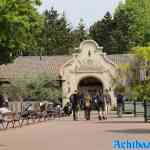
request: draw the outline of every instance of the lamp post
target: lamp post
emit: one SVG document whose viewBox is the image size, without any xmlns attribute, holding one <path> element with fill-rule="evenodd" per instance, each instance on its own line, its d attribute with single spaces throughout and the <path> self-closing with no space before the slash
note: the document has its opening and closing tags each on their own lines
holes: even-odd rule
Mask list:
<svg viewBox="0 0 150 150">
<path fill-rule="evenodd" d="M 62 80 L 62 76 L 60 75 L 59 75 L 57 80 L 55 80 L 59 82 L 59 87 L 62 88 L 62 83 L 66 81 L 64 80 Z"/>
<path fill-rule="evenodd" d="M 64 81 L 65 83 L 65 80 L 62 80 L 62 76 L 60 75 L 59 75 L 57 80 L 55 80 L 59 82 L 59 87 L 61 90 L 61 95 L 60 99 L 61 105 L 62 107 L 62 85 Z"/>
</svg>

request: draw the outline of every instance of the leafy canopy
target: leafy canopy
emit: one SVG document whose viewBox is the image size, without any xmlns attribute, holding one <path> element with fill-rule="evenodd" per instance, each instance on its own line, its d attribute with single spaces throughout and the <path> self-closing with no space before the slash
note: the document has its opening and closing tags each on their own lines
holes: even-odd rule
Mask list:
<svg viewBox="0 0 150 150">
<path fill-rule="evenodd" d="M 24 50 L 29 43 L 28 42 L 31 36 L 31 28 L 36 25 L 39 15 L 35 7 L 35 6 L 40 5 L 40 0 L 1 0 L 0 3 L 0 54 L 1 52 L 0 59 L 0 64 L 11 62 L 16 56 L 19 50 Z"/>
</svg>

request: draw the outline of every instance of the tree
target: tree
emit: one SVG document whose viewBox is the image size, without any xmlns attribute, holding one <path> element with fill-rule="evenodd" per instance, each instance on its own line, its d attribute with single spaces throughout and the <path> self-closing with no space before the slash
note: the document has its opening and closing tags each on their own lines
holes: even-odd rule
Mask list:
<svg viewBox="0 0 150 150">
<path fill-rule="evenodd" d="M 132 32 L 132 36 L 135 37 L 134 42 L 136 42 L 136 46 L 137 45 L 141 46 L 146 45 L 147 41 L 148 43 L 149 41 L 150 40 L 144 37 L 147 37 L 147 32 L 149 32 L 150 24 L 150 5 L 149 0 L 126 0 L 125 3 L 121 3 L 118 7 L 120 9 L 125 11 L 126 14 L 128 14 L 128 16 L 132 16 L 132 23 L 129 23 L 130 27 L 130 29 Z M 116 10 L 117 12 L 118 10 L 118 9 Z"/>
<path fill-rule="evenodd" d="M 60 14 L 52 7 L 50 11 L 46 10 L 44 14 L 45 19 L 44 20 L 44 26 L 42 34 L 43 39 L 42 44 L 43 42 L 43 47 L 46 51 L 46 54 L 49 55 L 58 55 L 69 54 L 69 50 L 72 46 L 71 34 L 70 33 L 71 29 L 66 19 L 65 14 Z"/>
<path fill-rule="evenodd" d="M 127 53 L 130 49 L 131 48 L 135 46 L 137 42 L 133 33 L 133 31 L 131 28 L 131 26 L 134 20 L 134 16 L 133 15 L 129 15 L 121 6 L 119 6 L 114 14 L 113 18 L 108 11 L 102 20 L 95 23 L 90 29 L 90 33 L 91 37 L 99 43 L 99 45 L 103 46 L 104 47 L 104 51 L 109 54 L 123 53 Z"/>
<path fill-rule="evenodd" d="M 87 39 L 88 38 L 88 34 L 86 30 L 86 27 L 85 27 L 83 19 L 80 19 L 80 20 L 76 29 L 71 32 L 73 40 L 73 46 L 74 48 L 79 46 L 82 41 Z"/>
<path fill-rule="evenodd" d="M 59 98 L 61 97 L 61 90 L 58 83 L 57 84 L 56 79 L 54 75 L 41 74 L 37 76 L 28 76 L 16 77 L 12 82 L 11 80 L 11 84 L 5 84 L 1 86 L 0 90 L 0 94 L 2 94 L 7 95 L 10 99 L 10 100 L 14 101 L 18 100 L 19 101 L 21 96 L 24 99 L 30 97 L 30 99 L 37 101 L 43 101 L 47 100 L 48 101 L 59 102 Z"/>
<path fill-rule="evenodd" d="M 41 43 L 42 39 L 41 34 L 42 34 L 43 22 L 43 17 L 39 15 L 36 18 L 35 23 L 32 23 L 31 26 L 29 33 L 27 35 L 26 41 L 24 41 L 25 45 L 25 48 L 20 50 L 18 53 L 18 55 L 28 56 L 31 55 L 31 56 L 38 55 L 38 56 L 41 55 L 41 51 L 43 51 L 42 42 Z"/>
<path fill-rule="evenodd" d="M 99 45 L 104 47 L 104 51 L 108 53 L 109 54 L 113 53 L 112 50 L 112 42 L 114 42 L 115 44 L 115 42 L 112 36 L 112 32 L 114 28 L 113 20 L 111 14 L 108 12 L 107 12 L 104 17 L 101 21 L 98 21 L 91 26 L 89 32 L 90 35 Z"/>
<path fill-rule="evenodd" d="M 32 98 L 34 100 L 44 101 L 59 102 L 59 98 L 60 98 L 62 94 L 60 93 L 62 92 L 60 86 L 59 88 L 59 84 L 56 81 L 56 79 L 54 75 L 40 74 L 42 75 L 40 75 L 33 79 L 32 80 L 28 85 L 27 87 L 30 92 L 28 93 L 31 99 Z"/>
<path fill-rule="evenodd" d="M 131 81 L 132 75 L 131 68 L 129 64 L 120 64 L 122 65 L 118 65 L 117 72 L 115 73 L 117 73 L 114 79 L 113 80 L 112 85 L 114 88 L 115 94 L 122 93 L 127 96 L 128 96 L 130 95 L 128 91 L 129 91 L 130 87 L 129 89 L 130 83 L 130 79 Z"/>
<path fill-rule="evenodd" d="M 137 45 L 137 40 L 135 36 L 134 37 L 134 32 L 132 28 L 131 27 L 131 26 L 134 22 L 135 17 L 133 16 L 135 15 L 131 15 L 125 11 L 122 7 L 118 7 L 118 8 L 114 14 L 113 23 L 114 21 L 114 27 L 112 31 L 112 35 L 111 36 L 115 39 L 116 43 L 114 43 L 115 45 L 116 46 L 113 45 L 114 48 L 115 46 L 114 50 L 115 53 L 128 53 L 129 50 L 133 47 Z"/>
<path fill-rule="evenodd" d="M 90 33 L 91 37 L 104 47 L 104 51 L 108 53 L 108 54 L 121 53 L 126 53 L 130 51 L 132 47 L 141 46 L 149 46 L 150 42 L 150 5 L 149 0 L 125 0 L 125 2 L 119 4 L 113 15 L 113 17 L 111 17 L 110 13 L 106 13 L 106 14 L 102 20 L 97 22 L 93 25 L 90 28 Z"/>
<path fill-rule="evenodd" d="M 149 93 L 150 87 L 150 47 L 136 47 L 134 48 L 133 49 L 133 50 L 135 54 L 137 61 L 135 68 L 139 67 L 138 68 L 138 72 L 140 70 L 139 74 L 140 78 L 140 81 L 134 83 L 132 87 L 133 88 L 133 92 L 136 93 L 138 99 L 146 100 L 150 100 L 150 91 Z"/>
<path fill-rule="evenodd" d="M 25 50 L 28 43 L 27 42 L 30 38 L 30 31 L 36 22 L 36 18 L 38 17 L 38 14 L 36 9 L 35 6 L 40 5 L 40 0 L 4 0 L 0 1 L 0 64 L 11 62 L 16 56 L 19 50 Z"/>
<path fill-rule="evenodd" d="M 123 87 L 125 95 L 129 98 L 127 99 L 136 100 L 150 100 L 150 91 L 149 93 L 150 87 L 150 47 L 135 47 L 134 49 L 133 47 L 134 57 L 134 61 L 128 65 L 122 65 L 122 66 L 118 68 L 118 74 L 115 79 L 114 81 L 115 88 L 120 90 Z M 122 82 L 123 81 L 125 82 Z"/>
<path fill-rule="evenodd" d="M 21 96 L 23 98 L 27 96 L 28 96 L 29 92 L 31 92 L 27 89 L 27 85 L 29 84 L 28 80 L 25 80 L 23 76 L 22 78 L 16 78 L 12 81 L 11 82 L 10 84 L 3 84 L 0 88 L 0 94 L 5 95 L 7 95 L 8 96 L 10 100 L 15 101 L 19 101 Z"/>
</svg>

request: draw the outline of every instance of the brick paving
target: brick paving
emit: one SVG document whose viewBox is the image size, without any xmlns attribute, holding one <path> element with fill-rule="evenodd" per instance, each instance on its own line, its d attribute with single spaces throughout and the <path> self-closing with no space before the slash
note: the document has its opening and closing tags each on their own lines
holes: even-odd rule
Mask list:
<svg viewBox="0 0 150 150">
<path fill-rule="evenodd" d="M 53 120 L 37 124 L 30 125 L 21 127 L 23 128 L 10 129 L 6 131 L 0 131 L 0 150 L 112 150 L 112 140 L 118 140 L 122 139 L 127 140 L 136 140 L 134 139 L 143 140 L 150 140 L 150 124 L 144 123 L 144 119 L 141 117 L 137 117 L 135 118 L 131 116 L 126 116 L 122 118 L 117 118 L 113 115 L 106 121 L 98 121 L 96 113 L 93 113 L 91 121 L 85 121 L 81 115 L 79 121 L 72 121 L 72 118 L 66 118 Z"/>
</svg>

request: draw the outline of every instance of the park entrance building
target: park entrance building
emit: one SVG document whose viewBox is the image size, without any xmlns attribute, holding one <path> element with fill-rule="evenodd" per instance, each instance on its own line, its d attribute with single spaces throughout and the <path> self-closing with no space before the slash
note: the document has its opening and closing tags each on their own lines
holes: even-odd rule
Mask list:
<svg viewBox="0 0 150 150">
<path fill-rule="evenodd" d="M 79 49 L 80 52 L 76 54 L 73 54 L 73 57 L 65 63 L 62 67 L 60 71 L 60 75 L 62 76 L 63 81 L 65 81 L 63 84 L 63 93 L 66 97 L 66 101 L 67 101 L 71 94 L 76 90 L 78 90 L 82 92 L 82 93 L 87 92 L 88 92 L 92 95 L 96 94 L 98 90 L 102 92 L 106 89 L 108 89 L 110 93 L 113 100 L 114 100 L 114 96 L 112 86 L 116 71 L 116 66 L 112 61 L 107 58 L 105 53 L 102 52 L 102 47 L 99 47 L 95 41 L 91 40 L 86 40 L 81 43 Z"/>
<path fill-rule="evenodd" d="M 57 78 L 58 76 L 58 80 L 62 81 L 63 99 L 64 105 L 68 101 L 70 96 L 74 91 L 78 89 L 82 92 L 88 91 L 91 95 L 95 94 L 97 90 L 103 91 L 108 88 L 113 101 L 115 104 L 115 99 L 112 84 L 114 78 L 116 74 L 117 69 L 117 65 L 124 64 L 129 64 L 133 59 L 132 55 L 127 54 L 113 55 L 109 55 L 105 54 L 95 41 L 91 40 L 86 40 L 81 43 L 79 48 L 79 52 L 72 55 L 58 56 L 42 56 L 42 60 L 40 56 L 21 56 L 16 59 L 14 63 L 0 66 L 0 80 L 10 81 L 17 77 L 24 77 L 28 76 L 28 78 L 32 77 L 33 75 L 37 75 L 45 73 L 49 75 L 54 73 Z"/>
</svg>

